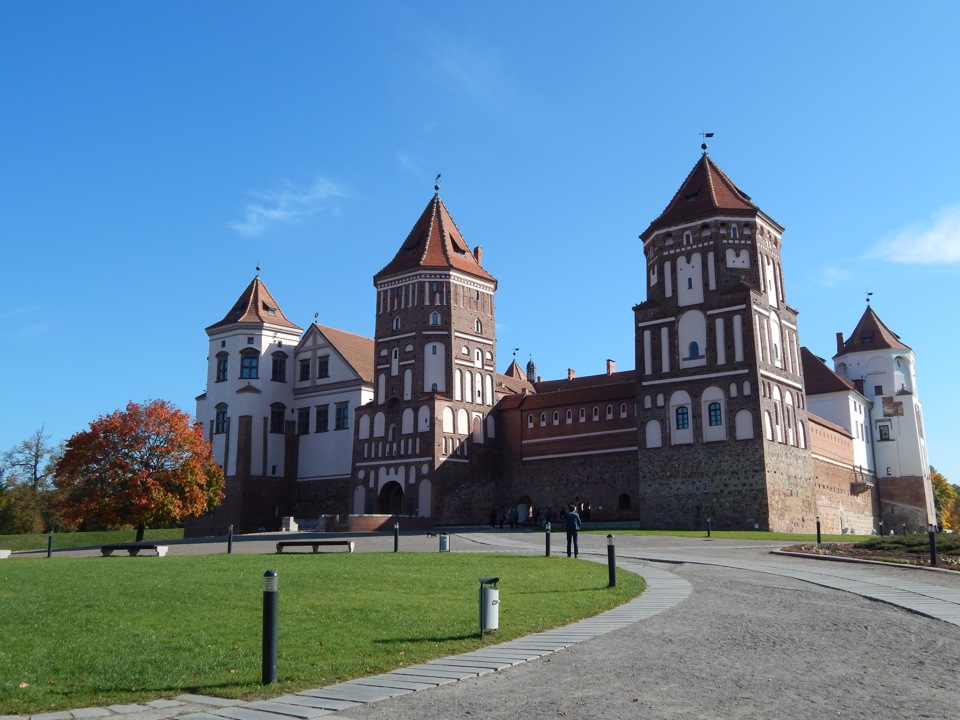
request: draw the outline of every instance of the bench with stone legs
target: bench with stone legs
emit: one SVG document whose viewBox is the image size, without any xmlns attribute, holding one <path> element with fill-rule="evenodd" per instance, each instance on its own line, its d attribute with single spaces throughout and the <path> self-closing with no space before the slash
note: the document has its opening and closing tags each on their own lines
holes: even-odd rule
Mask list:
<svg viewBox="0 0 960 720">
<path fill-rule="evenodd" d="M 5 559 L 10 557 L 12 551 L 8 549 L 0 549 L 0 559 Z"/>
<path fill-rule="evenodd" d="M 125 544 L 105 545 L 101 547 L 101 552 L 103 556 L 112 556 L 115 551 L 125 551 L 131 556 L 137 556 L 142 550 L 154 550 L 160 558 L 168 552 L 168 546 L 149 543 L 123 543 Z"/>
<path fill-rule="evenodd" d="M 282 553 L 285 547 L 312 547 L 313 553 L 318 553 L 320 547 L 327 546 L 346 546 L 349 553 L 354 552 L 354 542 L 346 540 L 298 540 L 294 541 L 279 541 L 276 545 L 278 555 Z"/>
</svg>

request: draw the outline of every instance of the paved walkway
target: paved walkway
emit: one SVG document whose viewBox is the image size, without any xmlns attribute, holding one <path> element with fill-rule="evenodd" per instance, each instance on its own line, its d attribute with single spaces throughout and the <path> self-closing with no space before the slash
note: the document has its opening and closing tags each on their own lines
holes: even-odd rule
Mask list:
<svg viewBox="0 0 960 720">
<path fill-rule="evenodd" d="M 649 587 L 641 597 L 598 616 L 560 628 L 461 655 L 442 658 L 384 674 L 290 694 L 264 701 L 244 702 L 190 694 L 143 705 L 122 705 L 34 715 L 31 720 L 69 720 L 100 717 L 133 720 L 290 720 L 295 717 L 304 720 L 341 712 L 377 701 L 474 678 L 542 658 L 582 642 L 647 619 L 683 602 L 692 592 L 690 583 L 668 570 L 671 564 L 698 564 L 784 577 L 854 594 L 893 605 L 954 625 L 960 625 L 960 574 L 927 572 L 907 568 L 867 566 L 769 555 L 779 544 L 736 543 L 633 536 L 617 537 L 617 567 L 644 576 Z M 465 532 L 451 536 L 453 551 L 474 552 L 490 551 L 544 554 L 543 536 L 523 533 Z M 581 535 L 581 558 L 606 564 L 606 539 L 602 536 Z M 404 538 L 404 549 L 412 543 Z"/>
</svg>

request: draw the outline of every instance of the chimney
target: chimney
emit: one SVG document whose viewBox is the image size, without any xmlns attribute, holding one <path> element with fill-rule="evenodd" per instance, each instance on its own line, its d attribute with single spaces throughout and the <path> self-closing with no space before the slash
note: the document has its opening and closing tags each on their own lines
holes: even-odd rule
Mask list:
<svg viewBox="0 0 960 720">
<path fill-rule="evenodd" d="M 843 351 L 844 342 L 843 337 L 843 333 L 840 332 L 836 333 L 837 347 L 837 354 L 841 354 Z"/>
<path fill-rule="evenodd" d="M 616 370 L 615 361 L 611 359 L 606 359 L 606 374 L 609 376 L 615 373 Z"/>
<path fill-rule="evenodd" d="M 475 259 L 478 264 L 482 266 L 482 253 L 483 255 L 482 247 L 478 245 L 474 248 L 474 252 L 473 252 Z"/>
<path fill-rule="evenodd" d="M 576 376 L 575 370 L 571 368 L 568 368 L 568 374 L 567 379 L 569 380 L 573 380 Z"/>
</svg>

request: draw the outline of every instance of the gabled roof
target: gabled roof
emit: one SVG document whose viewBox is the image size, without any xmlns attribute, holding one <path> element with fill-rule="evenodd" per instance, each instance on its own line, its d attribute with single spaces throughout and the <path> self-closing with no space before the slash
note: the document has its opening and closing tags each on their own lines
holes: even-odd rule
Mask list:
<svg viewBox="0 0 960 720">
<path fill-rule="evenodd" d="M 847 392 L 855 389 L 853 382 L 832 371 L 825 363 L 823 359 L 815 355 L 807 347 L 801 347 L 800 351 L 805 390 L 807 395 L 813 395 L 837 392 Z"/>
<path fill-rule="evenodd" d="M 753 203 L 748 195 L 738 188 L 707 154 L 704 152 L 666 208 L 649 226 L 640 236 L 645 242 L 657 229 L 690 222 L 716 214 L 754 216 L 759 212 L 759 208 Z"/>
<path fill-rule="evenodd" d="M 241 323 L 252 323 L 267 324 L 284 327 L 300 331 L 300 327 L 288 320 L 258 275 L 251 282 L 243 292 L 222 320 L 206 328 L 207 332 L 218 328 Z"/>
<path fill-rule="evenodd" d="M 373 339 L 338 329 L 313 323 L 311 328 L 322 334 L 330 344 L 358 374 L 363 381 L 373 384 L 374 378 L 375 343 Z"/>
<path fill-rule="evenodd" d="M 439 196 L 435 193 L 392 261 L 373 277 L 375 282 L 384 277 L 420 268 L 455 269 L 495 283 L 495 279 L 484 270 L 466 242 Z"/>
<path fill-rule="evenodd" d="M 892 332 L 880 319 L 874 311 L 872 307 L 868 305 L 864 313 L 850 337 L 839 347 L 834 359 L 850 353 L 881 349 L 893 349 L 912 350 L 900 341 L 899 336 Z M 842 337 L 838 335 L 838 347 Z"/>
</svg>

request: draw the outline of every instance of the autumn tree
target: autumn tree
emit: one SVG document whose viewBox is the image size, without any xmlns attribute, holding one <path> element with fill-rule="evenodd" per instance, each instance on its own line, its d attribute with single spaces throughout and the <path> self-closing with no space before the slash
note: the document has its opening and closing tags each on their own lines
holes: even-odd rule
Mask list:
<svg viewBox="0 0 960 720">
<path fill-rule="evenodd" d="M 930 474 L 934 497 L 934 503 L 938 526 L 947 529 L 960 530 L 960 516 L 960 507 L 958 507 L 958 496 L 956 486 L 951 485 L 943 474 L 937 471 L 934 467 L 930 465 Z"/>
<path fill-rule="evenodd" d="M 27 437 L 0 455 L 0 533 L 6 534 L 29 533 L 39 533 L 57 524 L 51 512 L 52 476 L 56 450 L 50 443 L 50 437 L 42 426 Z"/>
<path fill-rule="evenodd" d="M 66 519 L 79 523 L 86 521 L 107 525 L 134 524 L 137 528 L 136 541 L 142 541 L 145 527 L 152 524 L 165 524 L 213 510 L 223 498 L 223 475 L 199 426 L 192 424 L 190 417 L 162 399 L 141 405 L 130 401 L 125 409 L 97 418 L 88 428 L 69 438 L 55 469 L 55 484 L 59 492 L 56 502 L 59 513 Z"/>
</svg>

